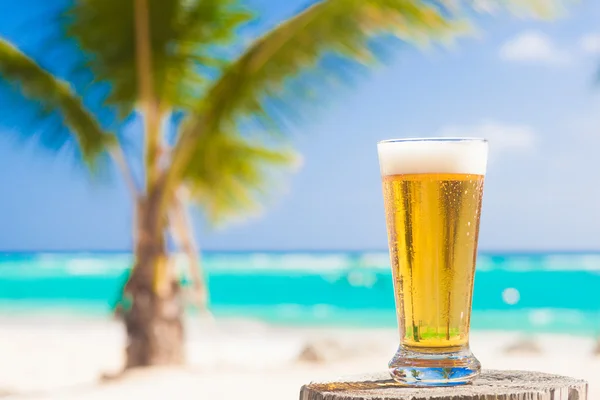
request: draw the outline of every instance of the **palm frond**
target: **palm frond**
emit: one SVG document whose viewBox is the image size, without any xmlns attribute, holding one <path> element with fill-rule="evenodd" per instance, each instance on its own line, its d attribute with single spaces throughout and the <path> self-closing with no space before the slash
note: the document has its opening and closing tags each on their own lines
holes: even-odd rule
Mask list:
<svg viewBox="0 0 600 400">
<path fill-rule="evenodd" d="M 57 78 L 44 69 L 33 60 L 8 42 L 0 38 L 0 81 L 13 95 L 15 94 L 33 104 L 36 111 L 33 119 L 39 126 L 34 132 L 24 132 L 28 136 L 32 137 L 37 135 L 40 142 L 49 148 L 60 150 L 71 144 L 76 144 L 83 159 L 88 165 L 93 166 L 98 157 L 114 142 L 114 137 L 103 131 L 99 123 L 95 118 L 86 108 L 82 101 L 72 90 L 68 83 Z M 4 120 L 11 120 L 11 115 L 19 112 L 11 104 L 0 108 L 0 113 Z M 53 125 L 49 122 L 59 122 Z"/>
<path fill-rule="evenodd" d="M 154 89 L 163 109 L 186 108 L 206 85 L 209 76 L 222 67 L 224 61 L 215 50 L 233 41 L 237 26 L 250 18 L 248 12 L 236 5 L 235 0 L 149 0 L 149 19 Z M 87 56 L 86 67 L 94 73 L 94 82 L 110 82 L 110 93 L 106 100 L 106 104 L 118 107 L 121 117 L 129 115 L 135 107 L 138 96 L 136 68 L 134 27 L 135 23 L 133 2 L 120 0 L 81 0 L 74 3 L 64 14 L 65 35 L 76 40 Z"/>
<path fill-rule="evenodd" d="M 282 177 L 282 170 L 288 170 L 294 167 L 298 160 L 296 154 L 287 148 L 270 147 L 253 144 L 247 139 L 235 134 L 204 135 L 199 141 L 194 159 L 189 163 L 185 172 L 184 184 L 195 203 L 201 206 L 208 220 L 215 224 L 250 213 L 259 211 L 271 192 L 277 187 L 278 178 Z"/>
<path fill-rule="evenodd" d="M 204 131 L 219 131 L 224 124 L 234 124 L 241 118 L 249 116 L 262 116 L 266 122 L 270 120 L 269 110 L 265 108 L 265 99 L 281 97 L 286 91 L 289 79 L 307 68 L 322 66 L 318 64 L 324 54 L 338 54 L 347 58 L 367 62 L 372 61 L 375 57 L 369 45 L 369 40 L 378 34 L 392 34 L 407 42 L 425 44 L 431 40 L 444 38 L 465 28 L 465 24 L 457 19 L 441 6 L 434 6 L 431 2 L 423 0 L 327 0 L 316 3 L 294 17 L 278 26 L 256 41 L 233 63 L 225 70 L 223 74 L 210 88 L 197 109 Z M 338 73 L 335 69 L 320 72 Z M 296 84 L 294 95 L 300 88 Z M 189 124 L 194 127 L 199 125 Z"/>
<path fill-rule="evenodd" d="M 348 62 L 340 66 L 339 56 L 368 63 L 376 58 L 369 40 L 380 34 L 391 34 L 413 43 L 428 43 L 433 39 L 445 39 L 466 26 L 441 6 L 436 6 L 426 0 L 324 0 L 314 4 L 287 21 L 279 25 L 251 44 L 240 57 L 225 68 L 221 76 L 215 80 L 193 110 L 183 121 L 178 140 L 173 151 L 174 158 L 166 180 L 167 191 L 173 189 L 189 170 L 189 164 L 202 157 L 205 150 L 200 143 L 209 137 L 239 130 L 240 120 L 251 119 L 275 129 L 279 129 L 278 114 L 284 119 L 290 115 L 290 101 L 299 97 L 311 97 L 315 82 L 326 85 L 332 78 L 342 76 L 347 72 L 347 67 L 356 63 Z M 290 79 L 312 67 L 319 67 L 315 73 L 320 79 Z M 327 62 L 326 54 L 334 54 L 336 62 Z"/>
</svg>

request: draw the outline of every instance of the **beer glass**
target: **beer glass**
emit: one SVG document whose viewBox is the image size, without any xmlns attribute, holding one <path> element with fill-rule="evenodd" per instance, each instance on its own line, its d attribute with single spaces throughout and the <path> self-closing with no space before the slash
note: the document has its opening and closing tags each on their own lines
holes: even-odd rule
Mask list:
<svg viewBox="0 0 600 400">
<path fill-rule="evenodd" d="M 378 143 L 378 153 L 382 178 L 387 230 L 393 278 L 400 342 L 399 348 L 389 364 L 389 372 L 396 381 L 413 386 L 445 386 L 469 383 L 480 373 L 481 365 L 469 349 L 469 329 L 480 216 L 485 172 L 487 163 L 488 145 L 486 140 L 466 138 L 389 139 Z"/>
</svg>

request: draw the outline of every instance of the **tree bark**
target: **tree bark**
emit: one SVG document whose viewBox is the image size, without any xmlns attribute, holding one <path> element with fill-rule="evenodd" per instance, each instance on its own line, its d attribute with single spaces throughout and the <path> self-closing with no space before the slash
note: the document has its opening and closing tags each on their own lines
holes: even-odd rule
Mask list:
<svg viewBox="0 0 600 400">
<path fill-rule="evenodd" d="M 178 276 L 169 265 L 164 234 L 165 222 L 157 211 L 160 194 L 155 193 L 139 202 L 137 218 L 137 242 L 135 248 L 135 263 L 124 293 L 126 303 L 123 308 L 124 318 L 128 339 L 125 368 L 162 365 L 176 365 L 184 363 L 184 333 L 183 318 L 184 310 L 181 287 Z"/>
<path fill-rule="evenodd" d="M 387 372 L 363 375 L 334 381 L 313 383 L 302 386 L 300 393 L 300 400 L 374 400 L 378 399 L 395 400 L 587 400 L 587 385 L 585 381 L 567 377 L 527 371 L 497 371 L 489 370 L 484 372 L 472 385 L 436 388 L 415 388 L 403 387 L 392 380 Z"/>
<path fill-rule="evenodd" d="M 173 263 L 169 263 L 165 237 L 167 225 L 167 213 L 164 206 L 168 201 L 169 192 L 165 192 L 159 160 L 161 133 L 159 100 L 156 96 L 154 85 L 152 42 L 149 0 L 133 0 L 134 4 L 137 86 L 144 122 L 145 158 L 144 169 L 146 181 L 145 188 L 146 195 L 137 204 L 135 242 L 135 263 L 124 291 L 123 316 L 128 336 L 126 368 L 140 367 L 145 366 L 182 364 L 184 360 L 184 340 L 182 291 L 178 276 L 174 271 Z"/>
</svg>

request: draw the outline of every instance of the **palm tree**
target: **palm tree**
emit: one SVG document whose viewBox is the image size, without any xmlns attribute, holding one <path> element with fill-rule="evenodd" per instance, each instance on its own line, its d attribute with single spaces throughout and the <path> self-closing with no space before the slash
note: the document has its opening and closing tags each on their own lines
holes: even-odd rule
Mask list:
<svg viewBox="0 0 600 400">
<path fill-rule="evenodd" d="M 133 227 L 134 263 L 124 290 L 122 307 L 128 338 L 126 367 L 183 363 L 184 359 L 183 297 L 180 280 L 169 257 L 167 242 L 169 232 L 195 263 L 200 263 L 186 214 L 188 200 L 200 207 L 211 222 L 252 211 L 262 204 L 281 168 L 292 166 L 296 157 L 286 144 L 284 135 L 279 135 L 294 118 L 296 100 L 311 100 L 316 90 L 341 73 L 350 60 L 365 63 L 377 58 L 373 38 L 382 34 L 394 35 L 405 42 L 421 44 L 444 39 L 465 31 L 458 2 L 419 0 L 325 0 L 316 2 L 247 45 L 238 34 L 238 28 L 252 17 L 236 0 L 80 0 L 69 5 L 58 18 L 63 40 L 76 43 L 82 63 L 70 74 L 56 75 L 0 37 L 0 77 L 3 87 L 38 111 L 35 122 L 58 121 L 54 129 L 32 129 L 23 132 L 53 150 L 75 149 L 74 156 L 98 173 L 111 162 L 118 166 L 130 190 L 135 211 Z M 127 137 L 123 137 L 123 128 L 132 118 L 140 118 L 143 132 L 143 157 L 126 156 Z M 176 121 L 176 135 L 168 136 L 164 121 Z M 309 68 L 328 78 L 316 81 L 302 71 Z M 322 62 L 324 56 L 347 61 L 341 67 L 339 62 Z M 107 111 L 115 117 L 108 124 L 103 117 Z M 196 288 L 203 290 L 201 281 L 196 274 Z M 98 87 L 107 94 L 98 101 Z M 133 172 L 143 170 L 141 178 Z"/>
</svg>

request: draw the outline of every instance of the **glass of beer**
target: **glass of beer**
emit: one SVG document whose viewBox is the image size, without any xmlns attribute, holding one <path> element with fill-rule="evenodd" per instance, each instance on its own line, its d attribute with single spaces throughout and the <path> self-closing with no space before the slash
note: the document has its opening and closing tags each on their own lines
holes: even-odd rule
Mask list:
<svg viewBox="0 0 600 400">
<path fill-rule="evenodd" d="M 389 370 L 395 381 L 412 386 L 445 386 L 469 383 L 480 373 L 481 365 L 469 349 L 469 333 L 472 297 L 484 179 L 487 163 L 488 145 L 486 140 L 466 138 L 389 139 L 378 143 L 379 162 L 382 177 L 387 229 L 400 340 L 399 348 L 389 364 Z"/>
</svg>

